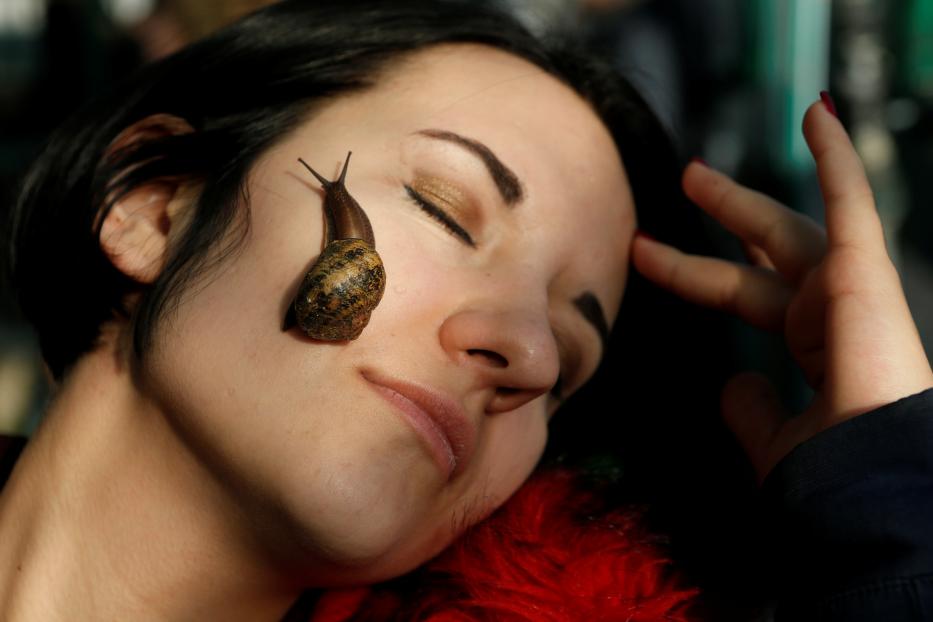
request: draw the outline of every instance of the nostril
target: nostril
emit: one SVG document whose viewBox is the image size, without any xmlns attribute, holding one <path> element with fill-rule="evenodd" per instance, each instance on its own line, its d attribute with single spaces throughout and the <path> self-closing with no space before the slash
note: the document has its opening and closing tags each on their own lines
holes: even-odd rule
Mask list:
<svg viewBox="0 0 933 622">
<path fill-rule="evenodd" d="M 493 351 L 480 349 L 468 349 L 467 352 L 471 357 L 476 357 L 492 366 L 502 368 L 508 367 L 508 360 L 501 355 Z"/>
</svg>

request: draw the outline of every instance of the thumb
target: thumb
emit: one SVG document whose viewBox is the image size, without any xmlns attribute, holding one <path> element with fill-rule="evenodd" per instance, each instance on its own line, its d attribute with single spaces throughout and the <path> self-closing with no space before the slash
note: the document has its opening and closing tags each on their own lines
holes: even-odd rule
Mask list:
<svg viewBox="0 0 933 622">
<path fill-rule="evenodd" d="M 752 372 L 744 372 L 731 378 L 722 391 L 721 402 L 721 409 L 724 420 L 742 446 L 750 460 L 760 483 L 780 457 L 774 456 L 774 440 L 788 417 L 771 382 L 761 374 Z"/>
</svg>

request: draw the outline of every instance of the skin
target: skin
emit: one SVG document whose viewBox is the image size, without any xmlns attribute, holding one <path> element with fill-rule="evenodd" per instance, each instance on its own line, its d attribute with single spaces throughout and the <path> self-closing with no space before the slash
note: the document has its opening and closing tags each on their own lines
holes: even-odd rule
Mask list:
<svg viewBox="0 0 933 622">
<path fill-rule="evenodd" d="M 463 529 L 502 503 L 529 476 L 545 445 L 548 421 L 560 402 L 548 394 L 561 371 L 565 395 L 581 385 L 599 364 L 601 336 L 573 304 L 585 289 L 594 293 L 612 323 L 622 296 L 635 217 L 625 171 L 609 134 L 585 102 L 563 84 L 526 62 L 491 48 L 461 45 L 427 49 L 394 66 L 372 90 L 334 100 L 265 154 L 249 174 L 249 229 L 243 245 L 206 279 L 193 285 L 157 330 L 154 347 L 137 366 L 130 363 L 123 321 L 108 326 L 98 349 L 79 360 L 0 498 L 0 539 L 20 545 L 0 551 L 0 619 L 278 619 L 302 588 L 372 582 L 406 572 L 441 550 Z M 349 149 L 354 153 L 346 187 L 368 213 L 389 280 L 385 295 L 358 341 L 320 343 L 281 325 L 287 306 L 323 244 L 322 189 L 297 160 L 301 156 L 326 177 L 336 177 Z M 144 284 L 156 278 L 198 189 L 164 180 L 129 194 L 102 223 L 101 247 L 116 267 Z M 375 377 L 401 380 L 441 392 L 460 405 L 476 431 L 475 452 L 450 477 L 430 454 L 423 439 L 369 379 Z M 481 160 L 457 144 L 415 133 L 430 127 L 484 142 L 520 179 L 524 199 L 507 207 Z M 468 246 L 410 200 L 403 185 L 447 194 L 449 211 L 476 243 Z M 122 140 L 190 130 L 170 120 L 157 118 L 130 130 Z"/>
</svg>

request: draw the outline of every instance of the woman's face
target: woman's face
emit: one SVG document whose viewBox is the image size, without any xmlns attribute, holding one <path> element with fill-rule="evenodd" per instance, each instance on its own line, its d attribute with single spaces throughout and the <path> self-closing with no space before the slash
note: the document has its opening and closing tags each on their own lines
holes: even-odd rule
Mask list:
<svg viewBox="0 0 933 622">
<path fill-rule="evenodd" d="M 570 89 L 536 67 L 507 53 L 478 45 L 449 45 L 418 52 L 382 76 L 376 88 L 335 99 L 263 156 L 248 179 L 250 229 L 244 244 L 207 281 L 191 287 L 176 314 L 166 319 L 142 368 L 144 384 L 188 443 L 250 517 L 261 516 L 267 550 L 292 565 L 319 569 L 306 580 L 332 584 L 378 580 L 407 571 L 439 551 L 460 531 L 500 505 L 529 476 L 546 443 L 548 421 L 561 401 L 551 393 L 559 378 L 564 398 L 592 375 L 603 353 L 602 321 L 614 321 L 626 279 L 629 245 L 635 224 L 630 188 L 611 137 L 591 109 Z M 304 272 L 323 248 L 322 188 L 297 160 L 301 157 L 325 177 L 335 179 L 349 150 L 353 152 L 345 185 L 369 215 L 387 275 L 386 293 L 358 341 L 335 343 L 312 341 L 296 329 L 282 332 L 283 318 Z"/>
</svg>

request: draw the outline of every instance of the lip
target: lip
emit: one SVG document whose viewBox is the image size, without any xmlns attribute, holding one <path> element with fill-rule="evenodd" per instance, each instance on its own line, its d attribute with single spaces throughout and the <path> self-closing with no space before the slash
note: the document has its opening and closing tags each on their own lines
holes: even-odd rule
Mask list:
<svg viewBox="0 0 933 622">
<path fill-rule="evenodd" d="M 411 383 L 379 375 L 365 370 L 361 375 L 379 394 L 397 409 L 425 442 L 429 451 L 442 472 L 449 481 L 464 470 L 469 461 L 474 449 L 476 429 L 459 403 L 441 392 Z"/>
</svg>

